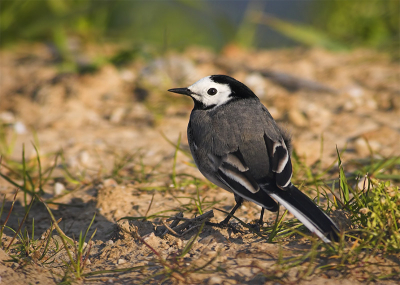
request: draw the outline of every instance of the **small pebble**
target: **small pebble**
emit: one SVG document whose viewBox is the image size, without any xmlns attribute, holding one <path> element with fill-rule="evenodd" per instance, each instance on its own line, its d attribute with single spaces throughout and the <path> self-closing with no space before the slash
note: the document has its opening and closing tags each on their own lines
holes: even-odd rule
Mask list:
<svg viewBox="0 0 400 285">
<path fill-rule="evenodd" d="M 210 277 L 208 280 L 207 284 L 212 285 L 217 284 L 219 285 L 220 283 L 221 285 L 223 281 L 221 277 L 217 276 L 212 276 L 214 277 Z"/>
<path fill-rule="evenodd" d="M 339 277 L 340 273 L 338 271 L 332 270 L 326 270 L 328 271 L 324 272 L 327 277 L 330 278 L 335 278 Z"/>
<path fill-rule="evenodd" d="M 201 244 L 208 244 L 213 241 L 214 237 L 211 235 L 209 235 L 203 238 L 198 242 Z"/>
<path fill-rule="evenodd" d="M 148 240 L 156 238 L 155 237 L 155 236 L 154 232 L 151 232 L 151 233 L 144 236 L 143 239 L 143 240 L 147 242 Z"/>
<path fill-rule="evenodd" d="M 118 264 L 119 265 L 123 264 L 127 262 L 125 259 L 118 259 L 117 265 Z"/>
<path fill-rule="evenodd" d="M 65 187 L 62 183 L 58 182 L 57 181 L 54 185 L 54 195 L 57 196 L 61 194 L 62 194 L 63 191 L 65 191 Z"/>
<path fill-rule="evenodd" d="M 21 122 L 16 122 L 14 125 L 14 129 L 17 134 L 22 134 L 26 133 L 26 126 Z"/>
<path fill-rule="evenodd" d="M 350 87 L 347 91 L 347 92 L 350 96 L 354 98 L 358 98 L 363 97 L 365 93 L 363 89 L 361 87 L 355 86 Z"/>
<path fill-rule="evenodd" d="M 368 189 L 368 179 L 365 175 L 364 177 L 361 177 L 357 185 L 358 189 L 362 189 L 364 190 Z"/>
<path fill-rule="evenodd" d="M 125 69 L 121 71 L 120 74 L 121 79 L 127 82 L 133 82 L 135 80 L 136 76 L 131 70 Z"/>
<path fill-rule="evenodd" d="M 107 179 L 103 181 L 103 185 L 106 187 L 114 187 L 118 186 L 118 184 L 114 179 L 110 178 L 108 179 Z"/>
<path fill-rule="evenodd" d="M 125 113 L 126 113 L 125 108 L 121 107 L 113 110 L 110 117 L 110 122 L 115 123 L 120 123 L 124 117 Z"/>
<path fill-rule="evenodd" d="M 0 115 L 0 121 L 5 122 L 3 123 L 9 124 L 13 123 L 15 121 L 15 117 L 13 113 L 5 111 L 6 112 L 1 112 Z"/>
<path fill-rule="evenodd" d="M 85 165 L 89 165 L 91 158 L 89 153 L 85 150 L 79 153 L 79 159 L 81 164 Z"/>
</svg>

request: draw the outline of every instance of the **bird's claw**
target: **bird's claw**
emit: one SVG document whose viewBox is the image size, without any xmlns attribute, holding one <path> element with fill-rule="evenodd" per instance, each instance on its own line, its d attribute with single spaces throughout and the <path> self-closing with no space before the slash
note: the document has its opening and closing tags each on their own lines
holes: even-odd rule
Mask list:
<svg viewBox="0 0 400 285">
<path fill-rule="evenodd" d="M 239 225 L 235 223 L 236 224 L 228 223 L 223 221 L 219 223 L 206 222 L 206 225 L 214 226 L 214 227 L 230 229 L 235 233 L 242 232 L 240 227 Z"/>
<path fill-rule="evenodd" d="M 249 228 L 250 228 L 257 232 L 260 232 L 263 225 L 262 223 L 258 222 L 251 224 L 247 224 Z"/>
</svg>

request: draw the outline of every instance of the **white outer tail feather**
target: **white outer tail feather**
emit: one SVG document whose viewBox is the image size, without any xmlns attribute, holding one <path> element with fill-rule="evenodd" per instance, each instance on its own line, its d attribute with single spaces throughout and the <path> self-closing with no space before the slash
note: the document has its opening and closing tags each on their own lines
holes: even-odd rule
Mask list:
<svg viewBox="0 0 400 285">
<path fill-rule="evenodd" d="M 310 219 L 297 209 L 277 195 L 273 193 L 269 193 L 269 195 L 275 199 L 281 204 L 292 214 L 306 226 L 310 231 L 314 233 L 326 243 L 330 243 L 332 241 L 326 237 L 323 232 L 320 231 L 310 220 Z"/>
</svg>

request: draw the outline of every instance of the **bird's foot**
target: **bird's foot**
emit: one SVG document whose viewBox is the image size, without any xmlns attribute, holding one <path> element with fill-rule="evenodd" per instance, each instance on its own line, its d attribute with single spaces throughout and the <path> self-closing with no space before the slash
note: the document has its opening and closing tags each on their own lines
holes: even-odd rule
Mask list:
<svg viewBox="0 0 400 285">
<path fill-rule="evenodd" d="M 247 224 L 249 228 L 257 232 L 260 232 L 263 225 L 263 224 L 264 223 L 259 220 L 258 220 L 254 223 L 255 222 Z"/>
<path fill-rule="evenodd" d="M 222 221 L 223 222 L 218 223 L 206 222 L 206 225 L 210 225 L 211 226 L 221 228 L 230 229 L 235 233 L 242 232 L 240 225 L 235 223 L 235 224 L 230 223 Z"/>
</svg>

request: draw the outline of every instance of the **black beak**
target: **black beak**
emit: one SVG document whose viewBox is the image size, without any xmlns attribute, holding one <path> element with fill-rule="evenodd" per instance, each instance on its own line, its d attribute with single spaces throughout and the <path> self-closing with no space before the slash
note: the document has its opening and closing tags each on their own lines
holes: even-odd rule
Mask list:
<svg viewBox="0 0 400 285">
<path fill-rule="evenodd" d="M 167 91 L 171 92 L 185 95 L 190 96 L 190 95 L 192 92 L 187 88 L 172 88 L 174 89 L 170 89 Z"/>
</svg>

